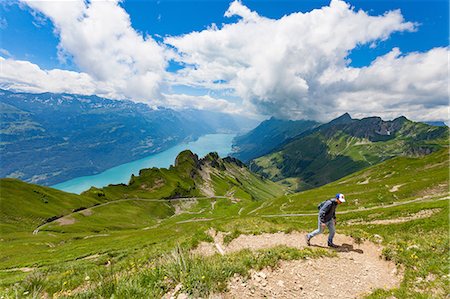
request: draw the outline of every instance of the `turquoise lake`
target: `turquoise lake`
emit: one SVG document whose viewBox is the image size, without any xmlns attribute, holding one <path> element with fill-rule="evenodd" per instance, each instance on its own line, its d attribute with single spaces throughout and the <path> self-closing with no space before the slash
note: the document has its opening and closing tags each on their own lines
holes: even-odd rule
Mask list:
<svg viewBox="0 0 450 299">
<path fill-rule="evenodd" d="M 223 157 L 230 153 L 232 149 L 232 140 L 236 134 L 211 134 L 202 136 L 195 141 L 179 144 L 164 151 L 141 159 L 114 167 L 95 175 L 79 177 L 51 186 L 51 187 L 68 192 L 80 194 L 82 192 L 87 190 L 92 186 L 99 187 L 103 187 L 111 184 L 128 183 L 132 173 L 137 175 L 141 169 L 154 167 L 163 168 L 167 168 L 174 163 L 176 156 L 182 151 L 188 149 L 195 153 L 201 158 L 210 152 L 217 152 L 219 156 Z"/>
</svg>

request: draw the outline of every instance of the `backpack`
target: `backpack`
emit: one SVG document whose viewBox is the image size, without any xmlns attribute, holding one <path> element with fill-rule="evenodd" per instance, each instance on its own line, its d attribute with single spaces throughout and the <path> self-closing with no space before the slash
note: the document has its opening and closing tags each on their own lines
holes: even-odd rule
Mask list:
<svg viewBox="0 0 450 299">
<path fill-rule="evenodd" d="M 328 200 L 326 200 L 322 202 L 317 206 L 317 207 L 319 211 L 322 207 Z"/>
</svg>

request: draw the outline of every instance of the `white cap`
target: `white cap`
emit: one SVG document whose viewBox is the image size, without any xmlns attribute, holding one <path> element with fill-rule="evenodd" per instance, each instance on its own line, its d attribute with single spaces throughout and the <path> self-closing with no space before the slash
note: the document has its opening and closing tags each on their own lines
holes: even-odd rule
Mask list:
<svg viewBox="0 0 450 299">
<path fill-rule="evenodd" d="M 336 199 L 337 199 L 341 202 L 346 202 L 344 195 L 345 194 L 339 193 L 337 194 L 336 195 Z"/>
</svg>

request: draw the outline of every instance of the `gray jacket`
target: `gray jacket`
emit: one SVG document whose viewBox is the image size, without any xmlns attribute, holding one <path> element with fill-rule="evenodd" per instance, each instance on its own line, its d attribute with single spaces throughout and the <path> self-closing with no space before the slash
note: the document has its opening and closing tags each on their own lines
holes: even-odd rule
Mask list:
<svg viewBox="0 0 450 299">
<path fill-rule="evenodd" d="M 332 219 L 336 219 L 335 211 L 338 204 L 335 198 L 328 200 L 323 204 L 323 205 L 319 211 L 319 217 L 321 222 L 324 223 L 328 222 L 329 221 Z"/>
</svg>

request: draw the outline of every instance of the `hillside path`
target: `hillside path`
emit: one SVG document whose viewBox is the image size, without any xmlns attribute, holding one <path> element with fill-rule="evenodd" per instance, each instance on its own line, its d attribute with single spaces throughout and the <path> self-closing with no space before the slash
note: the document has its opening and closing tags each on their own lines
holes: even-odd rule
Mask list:
<svg viewBox="0 0 450 299">
<path fill-rule="evenodd" d="M 193 200 L 206 199 L 221 198 L 230 199 L 225 196 L 214 196 L 212 197 L 188 197 L 184 198 L 164 199 L 137 198 L 126 198 L 115 200 L 110 201 L 97 205 L 92 206 L 78 211 L 69 213 L 70 214 L 63 215 L 53 220 L 40 225 L 33 231 L 33 235 L 38 234 L 40 230 L 47 225 L 56 222 L 60 221 L 65 218 L 69 218 L 73 215 L 86 213 L 87 210 L 91 210 L 111 204 L 122 202 L 131 201 L 136 201 L 159 202 L 164 202 L 166 203 L 176 201 L 189 201 Z"/>
<path fill-rule="evenodd" d="M 445 197 L 440 197 L 432 199 L 417 198 L 412 200 L 399 202 L 396 202 L 392 204 L 386 205 L 379 205 L 366 208 L 364 207 L 357 209 L 342 211 L 336 211 L 336 214 L 345 214 L 357 212 L 368 211 L 383 208 L 383 209 L 388 208 L 404 205 L 421 201 L 426 202 L 434 201 L 449 200 L 450 196 L 443 196 Z M 276 214 L 258 215 L 261 217 L 271 218 L 274 217 L 294 217 L 313 216 L 317 216 L 317 212 L 313 213 L 300 213 L 280 214 Z"/>
<path fill-rule="evenodd" d="M 381 259 L 382 246 L 367 241 L 357 245 L 353 238 L 338 233 L 335 237 L 335 241 L 340 247 L 332 250 L 336 251 L 337 257 L 310 258 L 288 261 L 280 261 L 278 265 L 273 268 L 265 268 L 259 271 L 251 270 L 248 278 L 236 275 L 228 281 L 228 293 L 216 294 L 211 298 L 219 299 L 240 298 L 354 298 L 360 298 L 378 288 L 388 289 L 397 287 L 403 278 L 395 263 Z M 241 235 L 227 245 L 223 243 L 223 233 L 211 229 L 207 232 L 213 237 L 214 243 L 203 242 L 192 253 L 196 255 L 209 256 L 217 253 L 224 255 L 246 249 L 255 250 L 266 249 L 281 245 L 299 249 L 307 248 L 304 232 L 292 232 L 288 234 L 282 232 L 274 233 L 265 233 L 258 235 Z M 310 248 L 327 248 L 327 234 L 321 234 L 312 239 Z"/>
<path fill-rule="evenodd" d="M 186 198 L 164 199 L 133 198 L 129 198 L 121 199 L 110 201 L 97 205 L 93 206 L 74 212 L 64 215 L 53 220 L 40 225 L 33 231 L 33 235 L 38 234 L 41 229 L 47 225 L 56 222 L 61 222 L 65 218 L 70 218 L 71 215 L 86 213 L 86 211 L 111 204 L 128 201 L 137 201 L 160 202 L 183 201 L 188 201 L 202 199 L 209 199 L 218 198 L 231 199 L 226 196 L 215 196 L 213 197 L 190 197 Z M 337 211 L 336 214 L 345 214 L 357 212 L 373 210 L 381 208 L 388 208 L 407 204 L 414 203 L 420 201 L 435 201 L 446 200 L 450 199 L 450 196 L 446 196 L 439 198 L 431 199 L 417 198 L 412 200 L 400 202 L 396 202 L 392 204 L 388 205 L 380 205 L 367 208 L 362 208 L 353 210 L 341 211 Z M 288 214 L 278 214 L 259 215 L 257 216 L 269 218 L 276 217 L 295 217 L 316 216 L 318 213 L 292 213 Z M 247 214 L 253 213 L 260 209 L 262 209 L 265 203 L 264 202 L 261 206 L 253 210 Z M 187 223 L 193 221 L 184 221 Z M 242 207 L 240 211 L 242 213 Z"/>
</svg>

